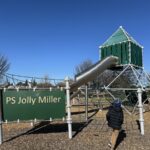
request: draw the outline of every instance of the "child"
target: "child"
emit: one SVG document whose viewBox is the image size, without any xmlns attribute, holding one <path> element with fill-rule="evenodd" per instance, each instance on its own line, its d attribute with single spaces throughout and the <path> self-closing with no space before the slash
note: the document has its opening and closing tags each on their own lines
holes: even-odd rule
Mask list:
<svg viewBox="0 0 150 150">
<path fill-rule="evenodd" d="M 123 113 L 123 111 L 121 107 L 121 101 L 119 99 L 115 99 L 117 100 L 114 100 L 111 106 L 110 106 L 108 111 L 106 115 L 106 118 L 108 122 L 108 126 L 112 128 L 113 129 L 110 142 L 108 145 L 111 147 L 111 150 L 114 150 L 116 143 L 121 127 L 123 123 L 124 118 Z"/>
</svg>

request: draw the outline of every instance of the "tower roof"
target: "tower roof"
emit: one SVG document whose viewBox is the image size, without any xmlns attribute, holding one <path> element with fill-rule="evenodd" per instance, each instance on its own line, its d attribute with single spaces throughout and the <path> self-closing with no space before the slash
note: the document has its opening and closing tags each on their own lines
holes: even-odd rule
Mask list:
<svg viewBox="0 0 150 150">
<path fill-rule="evenodd" d="M 101 47 L 104 47 L 120 43 L 130 41 L 135 44 L 141 47 L 142 47 L 135 39 L 128 34 L 122 26 L 120 26 L 117 30 L 117 31 L 112 34 L 113 35 L 109 37 L 107 41 L 102 44 Z"/>
</svg>

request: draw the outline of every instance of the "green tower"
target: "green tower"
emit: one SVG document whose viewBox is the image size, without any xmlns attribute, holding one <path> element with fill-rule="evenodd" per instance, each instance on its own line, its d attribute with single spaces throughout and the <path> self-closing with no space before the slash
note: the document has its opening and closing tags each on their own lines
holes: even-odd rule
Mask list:
<svg viewBox="0 0 150 150">
<path fill-rule="evenodd" d="M 114 33 L 112 35 L 104 44 L 100 46 L 100 56 L 101 60 L 111 55 L 116 56 L 119 58 L 119 64 L 117 64 L 121 66 L 125 65 L 130 64 L 134 65 L 138 67 L 143 67 L 143 56 L 142 50 L 143 52 L 143 47 L 135 40 L 128 34 L 122 26 L 120 26 L 118 30 Z"/>
</svg>

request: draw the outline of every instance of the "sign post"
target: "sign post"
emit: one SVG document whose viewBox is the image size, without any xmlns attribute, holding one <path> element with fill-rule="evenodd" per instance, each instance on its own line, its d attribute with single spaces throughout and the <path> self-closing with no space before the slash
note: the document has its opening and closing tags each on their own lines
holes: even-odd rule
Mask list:
<svg viewBox="0 0 150 150">
<path fill-rule="evenodd" d="M 88 120 L 88 87 L 89 86 L 85 85 L 85 118 L 87 122 Z"/>
<path fill-rule="evenodd" d="M 67 105 L 67 116 L 68 130 L 69 134 L 68 132 L 69 136 L 69 139 L 72 139 L 72 124 L 71 111 L 70 97 L 70 92 L 69 79 L 68 77 L 65 78 L 66 84 L 66 91 Z"/>
</svg>

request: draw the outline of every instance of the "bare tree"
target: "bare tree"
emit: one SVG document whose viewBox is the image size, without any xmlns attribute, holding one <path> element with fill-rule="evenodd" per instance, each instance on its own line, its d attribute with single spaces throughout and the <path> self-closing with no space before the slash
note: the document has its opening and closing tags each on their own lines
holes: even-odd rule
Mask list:
<svg viewBox="0 0 150 150">
<path fill-rule="evenodd" d="M 43 83 L 48 84 L 49 84 L 49 76 L 48 75 L 44 75 L 43 82 Z"/>
<path fill-rule="evenodd" d="M 93 65 L 92 61 L 89 59 L 88 59 L 84 61 L 75 67 L 75 75 L 82 73 L 84 71 Z"/>
<path fill-rule="evenodd" d="M 45 75 L 43 79 L 42 79 L 40 83 L 37 83 L 37 87 L 42 88 L 46 88 L 53 87 L 52 83 L 50 83 L 50 80 L 48 75 Z"/>
<path fill-rule="evenodd" d="M 65 87 L 65 82 L 58 82 L 56 85 L 56 86 L 61 87 Z"/>
<path fill-rule="evenodd" d="M 7 58 L 0 54 L 0 76 L 1 76 L 7 72 L 10 66 L 10 64 L 8 62 Z"/>
</svg>

